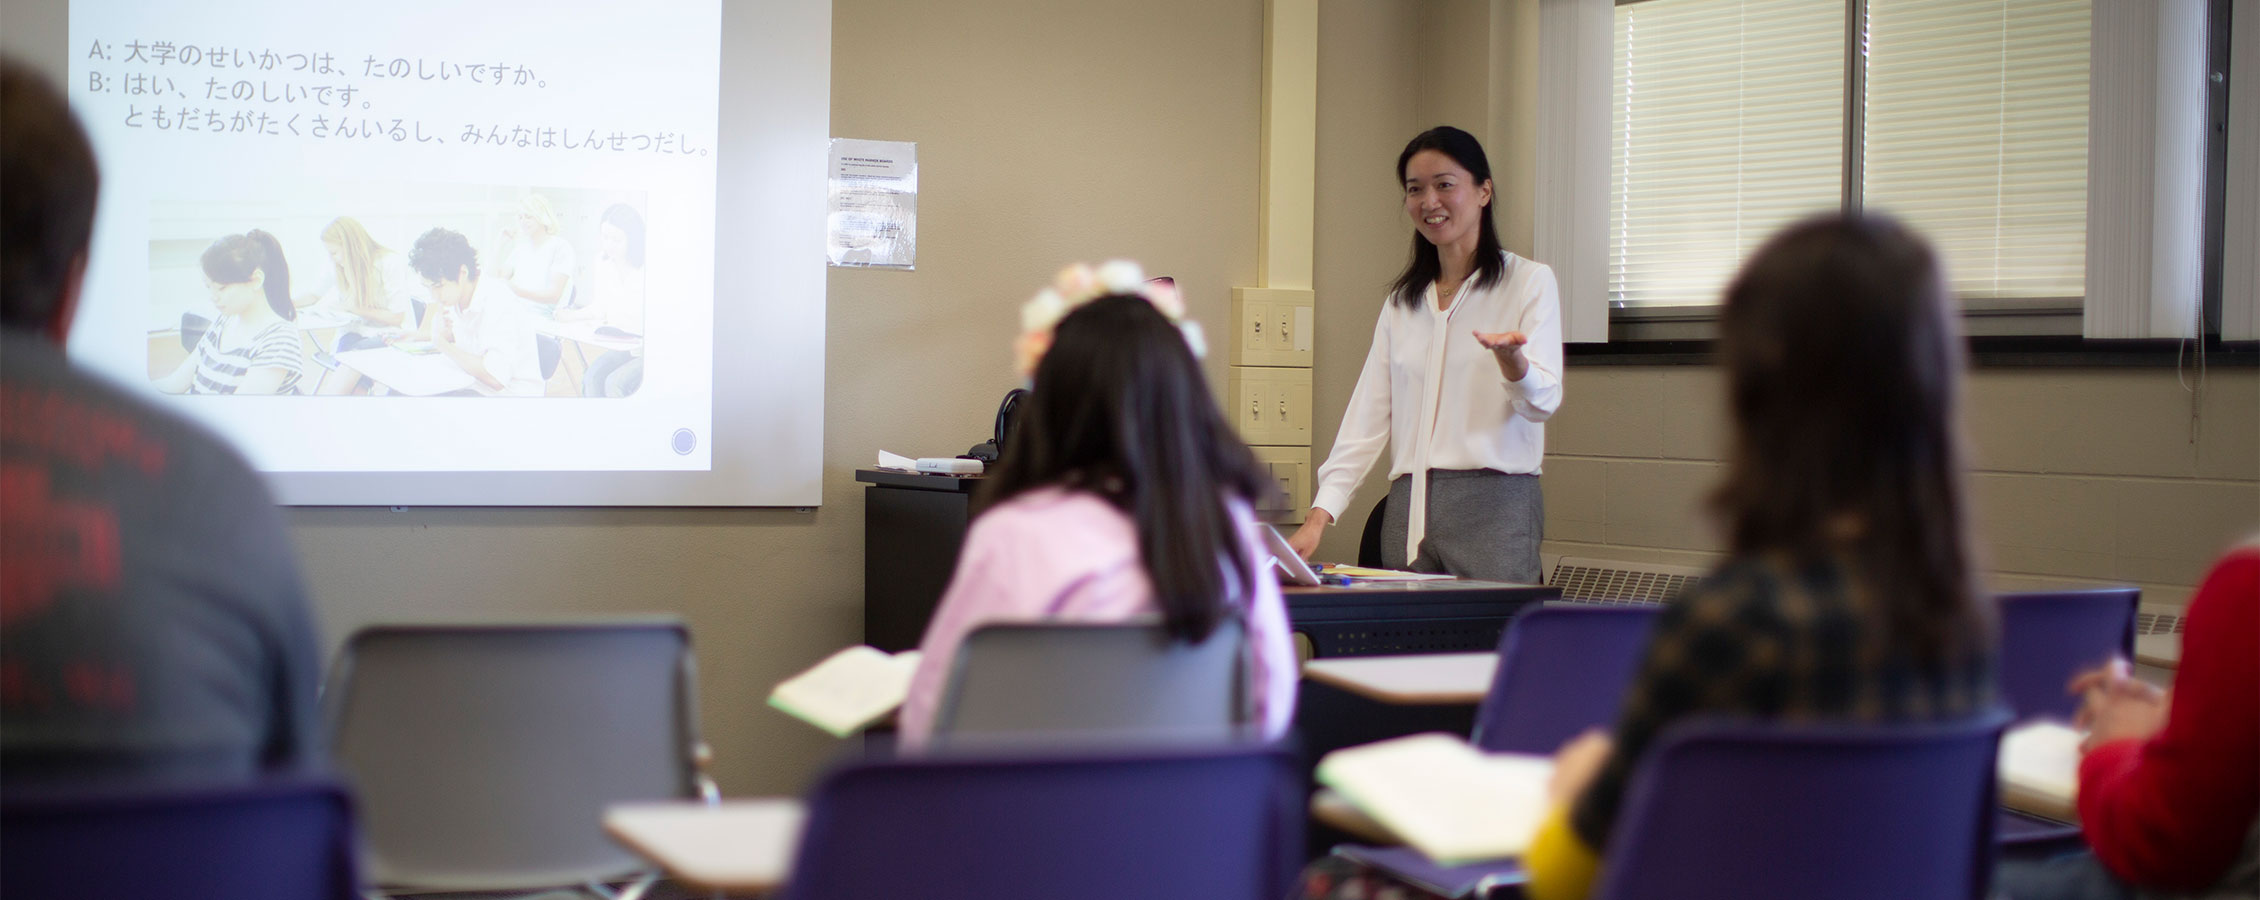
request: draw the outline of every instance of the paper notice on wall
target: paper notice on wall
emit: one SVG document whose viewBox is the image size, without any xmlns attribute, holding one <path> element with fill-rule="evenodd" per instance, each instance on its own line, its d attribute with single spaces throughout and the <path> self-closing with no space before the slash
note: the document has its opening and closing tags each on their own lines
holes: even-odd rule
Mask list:
<svg viewBox="0 0 2260 900">
<path fill-rule="evenodd" d="M 917 164 L 915 143 L 834 138 L 831 142 L 828 175 L 830 193 L 827 234 L 828 261 L 833 266 L 914 269 L 916 245 Z"/>
</svg>

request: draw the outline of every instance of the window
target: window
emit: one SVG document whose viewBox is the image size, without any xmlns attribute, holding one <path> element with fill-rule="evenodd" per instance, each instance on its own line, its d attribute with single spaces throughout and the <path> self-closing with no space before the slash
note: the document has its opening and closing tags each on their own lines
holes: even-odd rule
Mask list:
<svg viewBox="0 0 2260 900">
<path fill-rule="evenodd" d="M 1736 265 L 1771 232 L 1803 215 L 1850 206 L 1887 210 L 1925 232 L 1944 256 L 1954 288 L 1965 300 L 2021 305 L 2075 303 L 2084 294 L 2087 193 L 2089 0 L 1646 0 L 1616 5 L 1608 292 L 1612 306 L 1645 307 L 1713 304 Z"/>
</svg>

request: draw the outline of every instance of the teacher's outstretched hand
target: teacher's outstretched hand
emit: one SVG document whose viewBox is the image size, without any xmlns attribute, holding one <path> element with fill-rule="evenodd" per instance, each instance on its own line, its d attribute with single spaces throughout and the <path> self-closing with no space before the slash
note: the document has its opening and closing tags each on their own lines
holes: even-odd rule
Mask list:
<svg viewBox="0 0 2260 900">
<path fill-rule="evenodd" d="M 1529 339 L 1524 333 L 1514 331 L 1495 333 L 1486 333 L 1476 329 L 1474 336 L 1483 347 L 1493 352 L 1501 371 L 1509 381 L 1520 381 L 1527 375 L 1530 363 L 1524 351 Z"/>
</svg>

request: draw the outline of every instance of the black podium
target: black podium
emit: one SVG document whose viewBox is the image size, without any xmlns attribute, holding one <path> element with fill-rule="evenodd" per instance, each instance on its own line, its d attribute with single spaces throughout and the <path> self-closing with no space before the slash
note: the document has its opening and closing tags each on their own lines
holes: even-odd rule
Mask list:
<svg viewBox="0 0 2260 900">
<path fill-rule="evenodd" d="M 971 493 L 980 484 L 980 477 L 916 473 L 876 469 L 857 470 L 855 479 L 866 484 L 865 571 L 866 586 L 864 642 L 889 653 L 916 648 L 950 578 L 967 531 Z"/>
</svg>

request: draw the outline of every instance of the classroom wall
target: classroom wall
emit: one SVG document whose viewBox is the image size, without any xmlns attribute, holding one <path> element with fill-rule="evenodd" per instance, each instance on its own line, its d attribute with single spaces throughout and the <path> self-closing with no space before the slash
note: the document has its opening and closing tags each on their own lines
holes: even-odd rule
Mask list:
<svg viewBox="0 0 2260 900">
<path fill-rule="evenodd" d="M 700 651 L 702 709 L 722 788 L 733 794 L 795 792 L 841 744 L 761 704 L 770 686 L 861 634 L 863 489 L 851 477 L 878 450 L 948 455 L 985 437 L 996 400 L 1012 383 L 1009 351 L 1019 304 L 1063 261 L 1127 254 L 1180 279 L 1193 313 L 1221 334 L 1231 287 L 1254 282 L 1262 3 L 1162 0 L 1120 5 L 977 0 L 938 5 L 834 0 L 833 134 L 921 144 L 920 245 L 917 272 L 831 270 L 828 287 L 824 506 L 813 511 L 677 509 L 291 509 L 289 517 L 330 643 L 366 622 L 442 617 L 673 610 L 690 620 Z M 1982 470 L 1975 483 L 1987 546 L 2004 570 L 2065 577 L 2136 580 L 2157 591 L 2185 590 L 2212 549 L 2260 518 L 2260 388 L 2250 370 L 2210 374 L 2196 448 L 2181 443 L 2189 401 L 2168 370 L 1992 370 L 1973 379 L 1972 417 Z M 1365 353 L 1383 289 L 1403 263 L 1408 239 L 1392 168 L 1405 139 L 1469 100 L 1423 92 L 1439 75 L 1422 69 L 1438 20 L 1470 11 L 1427 8 L 1427 0 L 1322 0 L 1316 198 L 1316 457 L 1323 459 Z M 1716 459 L 1716 375 L 1706 368 L 1571 368 L 1547 468 L 1549 551 L 1682 561 L 1715 548 L 1694 509 Z M 63 0 L 7 0 L 0 13 L 0 47 L 62 73 Z M 1357 531 L 1381 484 L 1377 473 L 1326 545 L 1330 558 L 1354 557 Z M 1527 66 L 1498 56 L 1514 21 L 1493 13 L 1490 43 L 1453 42 L 1487 66 Z M 1502 170 L 1532 151 L 1517 144 L 1490 150 Z M 1525 16 L 1529 0 L 1495 0 L 1494 8 Z M 1528 236 L 1528 222 L 1504 222 L 1503 234 Z M 1505 132 L 1529 137 L 1529 125 L 1502 119 Z"/>
<path fill-rule="evenodd" d="M 1974 471 L 1970 483 L 1978 545 L 1996 586 L 2019 587 L 2063 581 L 2132 583 L 2143 587 L 2145 602 L 2180 603 L 2221 547 L 2260 526 L 2260 374 L 2246 367 L 2199 374 L 2191 369 L 1979 368 L 1969 377 L 1965 415 Z M 1535 75 L 1535 0 L 1446 0 L 1404 5 L 1334 0 L 1322 4 L 1320 85 L 1317 357 L 1314 378 L 1314 462 L 1324 460 L 1363 361 L 1384 287 L 1403 266 L 1410 228 L 1387 181 L 1402 143 L 1423 128 L 1448 121 L 1483 136 L 1500 186 L 1499 229 L 1508 249 L 1529 253 L 1527 187 L 1536 134 L 1533 123 L 1513 113 Z M 1545 476 L 1547 553 L 1697 566 L 1715 559 L 1721 543 L 1700 504 L 1718 474 L 1723 445 L 1721 380 L 1712 366 L 1573 366 L 1566 371 L 1564 408 L 1550 421 Z M 1321 548 L 1326 559 L 1353 559 L 1367 512 L 1384 490 L 1385 458 Z"/>
</svg>

